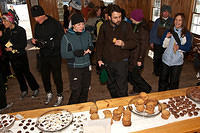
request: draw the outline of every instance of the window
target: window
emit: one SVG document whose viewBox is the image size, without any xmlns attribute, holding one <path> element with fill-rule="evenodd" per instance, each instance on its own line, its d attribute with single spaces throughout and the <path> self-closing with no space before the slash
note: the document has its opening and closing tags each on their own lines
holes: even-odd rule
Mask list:
<svg viewBox="0 0 200 133">
<path fill-rule="evenodd" d="M 104 3 L 107 7 L 107 5 L 115 2 L 115 0 L 103 0 Z"/>
<path fill-rule="evenodd" d="M 200 35 L 200 0 L 196 0 L 195 3 L 194 9 L 192 17 L 191 32 L 196 34 Z"/>
<path fill-rule="evenodd" d="M 154 21 L 158 18 L 160 17 L 160 10 L 161 4 L 161 0 L 154 0 L 152 7 L 152 21 Z"/>
</svg>

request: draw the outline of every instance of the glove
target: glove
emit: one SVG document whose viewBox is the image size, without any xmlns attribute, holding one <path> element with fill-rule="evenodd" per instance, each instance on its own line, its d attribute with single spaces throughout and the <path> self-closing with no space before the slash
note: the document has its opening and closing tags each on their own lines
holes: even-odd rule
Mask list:
<svg viewBox="0 0 200 133">
<path fill-rule="evenodd" d="M 73 52 L 75 56 L 80 57 L 82 57 L 84 54 L 84 50 L 82 49 L 80 50 L 76 50 Z"/>
</svg>

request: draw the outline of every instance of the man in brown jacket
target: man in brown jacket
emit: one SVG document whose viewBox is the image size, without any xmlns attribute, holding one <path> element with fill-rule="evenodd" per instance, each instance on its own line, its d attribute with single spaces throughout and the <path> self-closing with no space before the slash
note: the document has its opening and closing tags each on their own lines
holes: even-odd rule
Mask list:
<svg viewBox="0 0 200 133">
<path fill-rule="evenodd" d="M 109 76 L 107 83 L 107 86 L 112 97 L 113 98 L 128 96 L 128 83 L 127 79 L 128 73 L 128 65 L 129 49 L 133 49 L 136 45 L 135 40 L 133 36 L 133 32 L 130 24 L 129 24 L 124 21 L 122 21 L 122 16 L 120 7 L 116 5 L 110 5 L 112 6 L 108 7 L 109 13 L 109 20 L 108 22 L 104 22 L 100 29 L 99 35 L 96 43 L 97 47 L 96 46 L 97 52 L 97 59 L 99 67 L 103 65 L 107 65 L 111 69 L 107 69 Z"/>
</svg>

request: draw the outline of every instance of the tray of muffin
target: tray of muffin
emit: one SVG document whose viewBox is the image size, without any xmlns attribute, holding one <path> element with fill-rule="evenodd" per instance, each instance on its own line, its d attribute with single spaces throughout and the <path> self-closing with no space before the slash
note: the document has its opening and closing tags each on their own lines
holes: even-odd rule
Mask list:
<svg viewBox="0 0 200 133">
<path fill-rule="evenodd" d="M 150 97 L 147 93 L 143 92 L 142 91 L 139 95 L 129 101 L 129 105 L 128 106 L 131 111 L 136 114 L 140 116 L 148 117 L 152 117 L 158 115 L 162 110 L 161 111 L 161 106 L 159 102 L 156 98 L 152 97 Z"/>
</svg>

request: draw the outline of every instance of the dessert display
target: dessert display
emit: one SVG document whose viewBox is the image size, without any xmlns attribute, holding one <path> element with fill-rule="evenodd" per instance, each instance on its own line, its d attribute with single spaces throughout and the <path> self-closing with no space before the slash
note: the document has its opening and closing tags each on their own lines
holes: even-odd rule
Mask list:
<svg viewBox="0 0 200 133">
<path fill-rule="evenodd" d="M 130 110 L 134 113 L 138 115 L 149 117 L 149 116 L 153 116 L 158 115 L 161 111 L 161 106 L 159 110 L 158 104 L 158 100 L 157 99 L 153 97 L 149 97 L 145 92 L 141 92 L 137 98 L 132 99 L 129 103 L 129 110 Z"/>
<path fill-rule="evenodd" d="M 48 131 L 52 132 L 55 131 L 59 131 L 65 128 L 70 125 L 70 124 L 72 121 L 73 117 L 71 113 L 65 110 L 59 109 L 55 110 L 52 110 L 45 113 L 38 118 L 37 122 L 37 126 L 40 130 L 50 132 Z"/>
<path fill-rule="evenodd" d="M 13 115 L 3 114 L 1 115 L 0 116 L 0 131 L 4 129 L 4 128 L 8 128 L 7 129 L 11 127 L 15 121 L 15 117 Z"/>
<path fill-rule="evenodd" d="M 188 89 L 187 89 L 186 93 L 187 97 L 188 97 L 194 101 L 196 102 L 200 102 L 200 88 L 198 87 L 192 87 Z"/>
<path fill-rule="evenodd" d="M 24 133 L 22 132 L 33 133 L 38 132 L 38 128 L 36 126 L 36 121 L 31 119 L 27 119 L 23 120 L 20 120 L 19 125 L 18 123 L 18 128 L 17 133 Z M 40 130 L 39 133 L 42 133 Z"/>
<path fill-rule="evenodd" d="M 177 118 L 182 117 L 186 115 L 188 115 L 190 117 L 194 115 L 198 115 L 198 110 L 199 112 L 200 108 L 197 108 L 197 105 L 191 101 L 191 100 L 184 96 L 176 96 L 178 97 L 169 98 L 168 104 L 169 108 L 169 110 L 174 117 Z"/>
<path fill-rule="evenodd" d="M 84 122 L 87 121 L 87 118 L 85 114 L 77 114 L 79 115 L 74 115 L 73 120 L 70 126 L 72 127 L 72 129 L 71 133 L 83 133 L 84 129 L 83 128 Z"/>
</svg>

